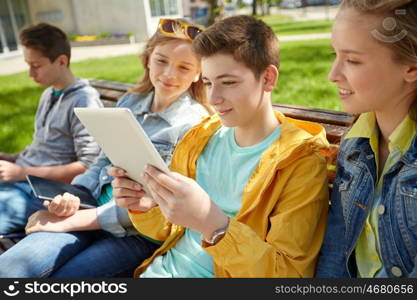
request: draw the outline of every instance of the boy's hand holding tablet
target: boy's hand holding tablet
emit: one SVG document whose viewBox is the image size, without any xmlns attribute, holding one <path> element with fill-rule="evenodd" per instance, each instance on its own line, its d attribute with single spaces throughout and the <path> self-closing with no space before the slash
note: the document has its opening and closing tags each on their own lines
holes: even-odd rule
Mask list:
<svg viewBox="0 0 417 300">
<path fill-rule="evenodd" d="M 147 211 L 153 207 L 157 205 L 157 204 L 150 196 L 146 195 L 143 189 L 141 184 L 126 178 L 126 172 L 122 169 L 117 167 L 113 167 L 108 170 L 108 174 L 115 178 L 112 183 L 113 189 L 113 194 L 115 198 L 117 205 L 123 208 L 128 209 L 133 213 L 138 212 L 143 212 Z"/>
</svg>

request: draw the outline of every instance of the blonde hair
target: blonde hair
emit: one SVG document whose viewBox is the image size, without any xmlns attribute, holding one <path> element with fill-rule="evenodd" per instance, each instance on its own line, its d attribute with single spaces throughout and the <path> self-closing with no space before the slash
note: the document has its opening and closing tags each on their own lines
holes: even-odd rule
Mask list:
<svg viewBox="0 0 417 300">
<path fill-rule="evenodd" d="M 189 40 L 174 36 L 168 36 L 161 33 L 158 30 L 146 43 L 144 51 L 140 54 L 140 58 L 144 69 L 144 73 L 142 77 L 139 81 L 137 85 L 127 91 L 130 93 L 137 93 L 146 94 L 151 92 L 155 89 L 150 79 L 148 65 L 150 57 L 155 48 L 159 45 L 161 45 L 173 40 L 177 40 L 180 39 L 191 44 Z M 197 82 L 193 82 L 188 90 L 191 97 L 205 107 L 210 114 L 214 113 L 212 107 L 207 103 L 205 87 L 200 76 L 199 80 Z"/>
<path fill-rule="evenodd" d="M 361 13 L 380 16 L 385 19 L 376 30 L 377 36 L 375 35 L 376 40 L 391 49 L 393 53 L 393 59 L 402 63 L 411 63 L 417 67 L 417 1 L 413 0 L 343 0 L 341 4 L 341 9 L 346 8 L 353 8 Z M 410 115 L 415 122 L 417 122 L 417 85 L 416 83 L 415 99 L 410 109 Z M 395 21 L 389 26 L 383 22 L 387 20 Z"/>
</svg>

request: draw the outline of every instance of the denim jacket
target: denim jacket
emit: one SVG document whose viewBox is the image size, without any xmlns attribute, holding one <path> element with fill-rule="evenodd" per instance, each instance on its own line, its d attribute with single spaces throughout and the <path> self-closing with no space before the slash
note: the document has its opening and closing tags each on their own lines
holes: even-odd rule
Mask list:
<svg viewBox="0 0 417 300">
<path fill-rule="evenodd" d="M 327 230 L 320 254 L 317 272 L 317 277 L 357 277 L 357 271 L 354 250 L 372 204 L 376 187 L 377 173 L 375 158 L 369 143 L 369 139 L 363 138 L 344 139 L 340 147 L 338 159 L 338 168 L 332 192 L 332 201 L 328 219 Z M 397 163 L 385 174 L 382 188 L 381 201 L 377 208 L 379 216 L 378 226 L 380 245 L 380 256 L 383 266 L 388 277 L 417 277 L 417 137 L 415 136 L 409 149 Z"/>
<path fill-rule="evenodd" d="M 176 145 L 185 133 L 194 125 L 200 122 L 202 118 L 208 115 L 206 110 L 198 103 L 192 99 L 188 94 L 184 94 L 164 111 L 156 113 L 151 112 L 151 107 L 153 99 L 154 93 L 152 92 L 146 95 L 132 93 L 124 95 L 118 102 L 117 107 L 126 107 L 132 110 L 137 119 L 151 140 L 157 150 L 166 163 L 170 164 L 173 151 Z M 102 151 L 94 164 L 84 173 L 74 178 L 72 184 L 82 185 L 91 191 L 92 195 L 97 199 L 100 196 L 103 186 L 110 184 L 113 179 L 107 172 L 112 165 L 109 160 Z M 121 237 L 128 234 L 127 228 L 132 228 L 131 223 L 126 210 L 118 207 L 112 199 L 111 201 L 97 208 L 98 221 L 102 229 L 111 232 L 113 235 Z"/>
</svg>

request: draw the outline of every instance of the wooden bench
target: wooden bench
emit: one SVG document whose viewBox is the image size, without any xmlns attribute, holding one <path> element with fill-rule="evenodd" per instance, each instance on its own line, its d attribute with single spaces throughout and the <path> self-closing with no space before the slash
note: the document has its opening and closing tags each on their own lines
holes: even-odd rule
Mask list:
<svg viewBox="0 0 417 300">
<path fill-rule="evenodd" d="M 355 120 L 354 116 L 342 112 L 290 105 L 282 104 L 273 104 L 274 109 L 279 110 L 287 116 L 297 119 L 310 121 L 318 123 L 325 127 L 327 138 L 331 144 L 330 152 L 327 154 L 328 166 L 329 189 L 331 188 L 335 175 L 335 161 L 339 144 L 342 137 L 343 137 Z M 135 85 L 131 84 L 102 80 L 92 79 L 90 81 L 91 85 L 97 89 L 104 106 L 109 107 L 115 106 L 117 101 L 122 95 L 126 93 L 128 89 Z M 19 239 L 0 239 L 0 254 L 2 253 L 19 241 Z"/>
</svg>

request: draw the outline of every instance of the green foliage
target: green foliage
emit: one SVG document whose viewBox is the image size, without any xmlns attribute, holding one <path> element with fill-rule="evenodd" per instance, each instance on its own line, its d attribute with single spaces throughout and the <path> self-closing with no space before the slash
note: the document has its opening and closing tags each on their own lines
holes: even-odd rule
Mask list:
<svg viewBox="0 0 417 300">
<path fill-rule="evenodd" d="M 75 41 L 75 40 L 77 36 L 76 34 L 71 34 L 67 35 L 67 36 L 70 41 Z"/>
<path fill-rule="evenodd" d="M 272 98 L 273 102 L 339 110 L 339 102 L 336 89 L 333 85 L 327 81 L 327 74 L 330 69 L 333 58 L 331 52 L 329 40 L 316 40 L 314 41 L 286 42 L 281 43 L 281 65 L 279 82 L 273 92 Z M 23 150 L 32 140 L 35 113 L 43 88 L 34 84 L 25 72 L 12 75 L 0 76 L 0 152 L 15 152 Z M 77 77 L 102 79 L 122 82 L 135 83 L 143 72 L 143 68 L 136 54 L 117 57 L 98 59 L 92 59 L 70 64 L 71 68 Z"/>
<path fill-rule="evenodd" d="M 98 34 L 97 37 L 98 39 L 105 38 L 110 38 L 111 36 L 112 35 L 108 32 L 102 32 Z"/>
</svg>

